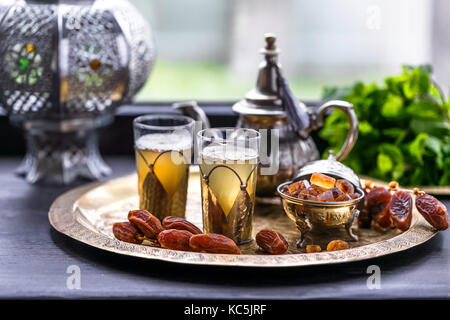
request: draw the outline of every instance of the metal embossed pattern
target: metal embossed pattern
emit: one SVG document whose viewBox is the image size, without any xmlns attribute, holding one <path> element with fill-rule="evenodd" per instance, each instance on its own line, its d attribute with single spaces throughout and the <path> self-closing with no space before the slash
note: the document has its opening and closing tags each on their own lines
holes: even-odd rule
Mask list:
<svg viewBox="0 0 450 320">
<path fill-rule="evenodd" d="M 154 62 L 156 51 L 150 26 L 133 5 L 126 0 L 53 1 L 1 0 L 0 5 L 0 100 L 0 113 L 6 113 L 11 123 L 23 129 L 26 136 L 27 153 L 18 172 L 30 183 L 41 181 L 67 185 L 78 178 L 99 180 L 110 174 L 111 170 L 101 158 L 98 148 L 98 140 L 95 129 L 111 124 L 117 107 L 130 101 L 147 80 Z"/>
<path fill-rule="evenodd" d="M 360 236 L 359 242 L 349 242 L 351 248 L 347 250 L 306 254 L 295 246 L 299 234 L 293 222 L 287 218 L 279 204 L 257 206 L 255 210 L 254 227 L 254 234 L 265 227 L 280 231 L 286 237 L 290 248 L 286 255 L 267 255 L 257 248 L 255 241 L 240 247 L 242 255 L 232 255 L 200 253 L 177 251 L 153 247 L 149 245 L 139 245 L 122 242 L 112 236 L 111 227 L 113 222 L 126 220 L 128 210 L 136 208 L 138 204 L 137 187 L 137 176 L 131 175 L 101 184 L 96 183 L 74 189 L 57 198 L 50 208 L 49 215 L 50 222 L 55 229 L 75 239 L 95 247 L 120 254 L 179 263 L 230 266 L 263 267 L 285 267 L 340 263 L 368 259 L 377 257 L 408 249 L 427 241 L 437 233 L 415 210 L 411 228 L 403 233 L 393 230 L 384 233 L 371 229 L 357 229 L 356 233 Z M 201 228 L 202 223 L 200 191 L 200 180 L 197 172 L 191 172 L 190 176 L 186 218 Z M 324 249 L 330 240 L 339 239 L 348 240 L 344 228 L 339 228 L 325 233 L 312 234 L 313 242 L 320 245 Z"/>
<path fill-rule="evenodd" d="M 20 123 L 29 120 L 56 120 L 89 117 L 93 115 L 112 115 L 117 106 L 130 100 L 144 84 L 152 68 L 156 53 L 151 30 L 146 21 L 128 1 L 122 0 L 113 1 L 103 0 L 72 2 L 42 2 L 18 0 L 0 4 L 0 60 L 2 64 L 0 71 L 0 98 L 1 106 Z"/>
<path fill-rule="evenodd" d="M 9 7 L 8 3 L 0 5 L 0 41 L 2 45 L 0 49 L 0 58 L 2 65 L 0 84 L 0 98 L 2 107 L 7 109 L 13 115 L 27 115 L 31 120 L 36 116 L 45 117 L 52 112 L 53 103 L 50 98 L 53 81 L 53 74 L 51 68 L 53 56 L 49 54 L 53 49 L 53 35 L 57 30 L 57 6 L 53 4 L 43 4 L 36 6 L 34 10 L 26 10 L 26 1 L 17 1 Z M 27 44 L 35 44 L 40 43 L 39 50 L 27 50 Z M 25 65 L 20 65 L 21 60 L 28 63 Z"/>
</svg>

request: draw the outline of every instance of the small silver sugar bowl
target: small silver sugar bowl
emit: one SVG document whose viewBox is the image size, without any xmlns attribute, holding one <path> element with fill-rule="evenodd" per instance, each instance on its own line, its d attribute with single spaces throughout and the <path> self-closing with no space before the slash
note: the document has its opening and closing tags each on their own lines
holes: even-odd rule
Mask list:
<svg viewBox="0 0 450 320">
<path fill-rule="evenodd" d="M 277 192 L 281 196 L 283 208 L 288 217 L 295 222 L 298 229 L 301 233 L 300 239 L 297 243 L 298 247 L 304 247 L 306 238 L 313 228 L 318 230 L 331 229 L 344 226 L 347 233 L 351 240 L 357 241 L 359 237 L 352 232 L 352 224 L 359 214 L 364 196 L 360 181 L 357 175 L 348 167 L 336 160 L 331 150 L 328 159 L 313 161 L 302 167 L 297 173 L 294 179 L 280 184 L 277 188 Z M 288 195 L 283 192 L 284 187 L 294 182 L 304 180 L 308 180 L 314 172 L 322 173 L 337 179 L 345 179 L 354 185 L 355 193 L 361 194 L 358 198 L 340 202 L 326 202 L 300 199 Z"/>
</svg>

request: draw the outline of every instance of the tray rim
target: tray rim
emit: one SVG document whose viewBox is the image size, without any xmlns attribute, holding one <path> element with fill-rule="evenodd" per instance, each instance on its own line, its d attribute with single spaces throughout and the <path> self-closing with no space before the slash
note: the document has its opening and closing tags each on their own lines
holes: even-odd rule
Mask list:
<svg viewBox="0 0 450 320">
<path fill-rule="evenodd" d="M 118 254 L 154 260 L 158 260 L 182 264 L 243 267 L 295 267 L 319 265 L 335 264 L 367 260 L 403 251 L 424 243 L 436 235 L 437 231 L 420 215 L 416 213 L 415 222 L 410 229 L 394 237 L 366 245 L 346 250 L 305 254 L 265 255 L 234 255 L 188 252 L 160 248 L 123 242 L 109 237 L 101 233 L 96 232 L 79 222 L 75 215 L 77 209 L 75 203 L 83 194 L 103 185 L 118 183 L 122 180 L 129 179 L 136 174 L 131 174 L 101 182 L 96 182 L 75 188 L 64 193 L 55 199 L 50 208 L 48 215 L 49 221 L 53 228 L 69 237 L 93 247 Z"/>
</svg>

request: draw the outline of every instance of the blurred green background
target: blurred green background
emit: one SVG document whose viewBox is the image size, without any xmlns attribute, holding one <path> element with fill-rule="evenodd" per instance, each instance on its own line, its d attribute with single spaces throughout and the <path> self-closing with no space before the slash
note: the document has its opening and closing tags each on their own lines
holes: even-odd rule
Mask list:
<svg viewBox="0 0 450 320">
<path fill-rule="evenodd" d="M 433 64 L 433 75 L 447 94 L 450 84 L 450 65 L 448 57 L 450 50 L 448 20 L 450 12 L 450 0 L 398 0 L 394 1 L 376 0 L 322 0 L 318 1 L 300 0 L 269 1 L 263 0 L 130 0 L 151 26 L 157 50 L 157 58 L 151 76 L 143 89 L 136 97 L 137 102 L 191 99 L 210 101 L 236 101 L 254 86 L 261 57 L 258 50 L 264 46 L 264 34 L 268 32 L 277 34 L 277 46 L 281 51 L 279 60 L 296 96 L 303 100 L 315 100 L 320 98 L 323 86 L 346 86 L 358 81 L 381 83 L 386 76 L 399 73 L 403 64 L 414 65 Z"/>
<path fill-rule="evenodd" d="M 239 99 L 245 95 L 245 93 L 253 87 L 256 81 L 256 72 L 254 79 L 244 79 L 237 76 L 232 73 L 226 64 L 222 64 L 217 62 L 187 62 L 165 61 L 157 60 L 155 64 L 150 78 L 135 98 L 135 102 L 160 101 L 187 100 L 194 98 L 205 101 L 234 101 Z M 340 86 L 353 84 L 354 80 L 351 76 L 325 81 L 322 77 L 304 76 L 298 75 L 289 79 L 292 91 L 302 100 L 315 100 L 320 99 L 324 85 Z M 359 79 L 362 80 L 381 82 L 383 77 L 380 73 L 372 72 L 364 75 L 360 75 Z M 255 73 L 257 69 L 258 63 L 255 57 Z"/>
</svg>

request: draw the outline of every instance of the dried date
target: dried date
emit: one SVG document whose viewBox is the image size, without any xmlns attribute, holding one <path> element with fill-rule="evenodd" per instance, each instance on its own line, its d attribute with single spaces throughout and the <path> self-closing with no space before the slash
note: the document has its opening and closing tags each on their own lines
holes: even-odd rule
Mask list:
<svg viewBox="0 0 450 320">
<path fill-rule="evenodd" d="M 161 247 L 168 249 L 186 251 L 193 251 L 189 244 L 190 239 L 193 235 L 192 233 L 186 230 L 169 229 L 161 231 L 158 235 L 157 239 Z"/>
<path fill-rule="evenodd" d="M 117 239 L 122 241 L 131 243 L 140 244 L 142 243 L 144 238 L 137 228 L 129 222 L 118 222 L 113 224 L 113 229 L 112 227 L 113 234 Z"/>
<path fill-rule="evenodd" d="M 186 230 L 194 234 L 201 234 L 202 232 L 200 229 L 190 222 L 185 219 L 178 217 L 173 216 L 169 216 L 164 218 L 162 222 L 162 226 L 167 230 L 168 229 Z"/>
<path fill-rule="evenodd" d="M 223 235 L 217 234 L 210 234 L 200 234 L 194 235 L 190 238 L 189 245 L 193 250 L 198 251 L 210 253 L 233 254 L 241 254 L 239 249 L 233 240 Z"/>
<path fill-rule="evenodd" d="M 272 254 L 285 254 L 288 249 L 288 244 L 283 235 L 278 232 L 268 229 L 263 229 L 257 233 L 256 237 L 256 241 L 259 247 L 263 249 L 266 252 Z"/>
<path fill-rule="evenodd" d="M 431 195 L 424 194 L 420 195 L 416 198 L 415 204 L 417 209 L 421 214 L 432 226 L 438 230 L 446 230 L 448 227 L 448 215 L 447 210 L 444 204 Z"/>
<path fill-rule="evenodd" d="M 374 186 L 367 195 L 367 200 L 366 207 L 372 219 L 375 220 L 378 225 L 383 228 L 389 228 L 392 224 L 392 219 L 389 210 L 389 205 L 391 196 L 390 192 L 386 189 L 382 187 Z"/>
<path fill-rule="evenodd" d="M 371 224 L 372 218 L 366 206 L 364 206 L 361 210 L 359 215 L 358 218 L 358 223 L 359 227 L 364 228 L 370 228 Z"/>
<path fill-rule="evenodd" d="M 412 197 L 410 193 L 406 191 L 396 191 L 391 198 L 389 206 L 389 213 L 391 216 L 395 227 L 402 231 L 406 231 L 410 227 L 412 219 L 412 211 L 413 201 Z"/>
<path fill-rule="evenodd" d="M 163 229 L 160 220 L 149 212 L 145 210 L 131 210 L 128 215 L 128 220 L 145 235 L 148 239 L 155 239 L 158 235 Z"/>
</svg>

